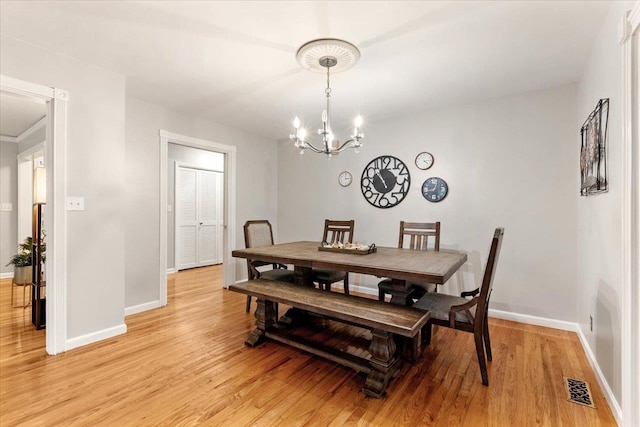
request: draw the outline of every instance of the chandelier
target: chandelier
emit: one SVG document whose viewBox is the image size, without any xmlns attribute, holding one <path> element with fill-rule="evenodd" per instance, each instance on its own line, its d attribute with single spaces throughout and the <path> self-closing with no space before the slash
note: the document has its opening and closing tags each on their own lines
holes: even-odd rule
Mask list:
<svg viewBox="0 0 640 427">
<path fill-rule="evenodd" d="M 362 144 L 360 140 L 365 137 L 361 132 L 362 116 L 357 116 L 354 121 L 354 132 L 347 141 L 341 142 L 333 135 L 331 124 L 330 97 L 331 93 L 330 80 L 330 71 L 333 67 L 334 72 L 344 71 L 354 66 L 360 57 L 360 53 L 356 46 L 343 40 L 335 39 L 317 39 L 309 42 L 300 47 L 296 54 L 296 58 L 302 67 L 311 71 L 324 73 L 326 70 L 327 86 L 325 90 L 326 102 L 326 108 L 322 113 L 322 127 L 317 131 L 322 141 L 316 145 L 307 139 L 307 130 L 301 127 L 301 123 L 298 117 L 295 118 L 293 124 L 296 133 L 290 135 L 290 139 L 294 142 L 295 147 L 300 149 L 300 154 L 304 154 L 305 150 L 310 150 L 316 153 L 326 154 L 328 158 L 352 147 L 357 154 Z"/>
</svg>

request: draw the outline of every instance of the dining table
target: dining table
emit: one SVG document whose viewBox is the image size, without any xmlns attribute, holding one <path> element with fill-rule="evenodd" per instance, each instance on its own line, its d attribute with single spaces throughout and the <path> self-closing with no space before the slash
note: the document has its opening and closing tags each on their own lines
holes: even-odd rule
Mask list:
<svg viewBox="0 0 640 427">
<path fill-rule="evenodd" d="M 295 283 L 307 286 L 313 286 L 312 269 L 319 269 L 343 271 L 370 275 L 392 279 L 390 303 L 404 305 L 411 305 L 412 282 L 442 285 L 467 261 L 467 255 L 462 252 L 445 250 L 435 251 L 419 251 L 401 248 L 383 247 L 376 247 L 375 252 L 364 254 L 349 250 L 337 251 L 322 250 L 322 243 L 310 241 L 299 241 L 266 246 L 232 250 L 232 256 L 250 260 L 294 265 Z"/>
</svg>

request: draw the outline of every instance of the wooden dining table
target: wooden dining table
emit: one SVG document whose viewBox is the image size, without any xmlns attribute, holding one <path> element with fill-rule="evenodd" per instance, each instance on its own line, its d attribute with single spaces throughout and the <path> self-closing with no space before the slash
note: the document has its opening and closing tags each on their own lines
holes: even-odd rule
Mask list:
<svg viewBox="0 0 640 427">
<path fill-rule="evenodd" d="M 294 265 L 296 282 L 302 285 L 313 286 L 312 269 L 321 269 L 342 271 L 372 275 L 392 279 L 391 303 L 403 305 L 411 305 L 411 282 L 443 284 L 467 261 L 467 254 L 455 251 L 422 251 L 385 247 L 378 247 L 376 252 L 364 255 L 345 252 L 331 252 L 318 250 L 322 243 L 309 241 L 299 241 L 268 246 L 233 250 L 232 256 L 251 260 Z"/>
</svg>

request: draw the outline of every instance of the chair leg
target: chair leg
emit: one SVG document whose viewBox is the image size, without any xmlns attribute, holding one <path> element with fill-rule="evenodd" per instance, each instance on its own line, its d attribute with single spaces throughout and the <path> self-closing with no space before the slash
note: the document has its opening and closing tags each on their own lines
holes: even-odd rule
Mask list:
<svg viewBox="0 0 640 427">
<path fill-rule="evenodd" d="M 488 321 L 488 317 L 486 314 L 485 316 L 483 328 L 483 333 L 484 343 L 488 361 L 492 361 L 492 355 L 490 339 L 489 334 Z"/>
<path fill-rule="evenodd" d="M 349 276 L 348 271 L 345 275 L 344 282 L 344 291 L 345 295 L 349 295 Z"/>
<path fill-rule="evenodd" d="M 483 385 L 488 386 L 488 378 L 485 357 L 483 342 L 483 334 L 481 330 L 477 330 L 474 334 L 474 338 L 476 349 L 482 380 Z"/>
<path fill-rule="evenodd" d="M 246 305 L 246 312 L 248 313 L 250 312 L 251 300 L 251 296 L 247 296 Z"/>
<path fill-rule="evenodd" d="M 382 302 L 384 302 L 385 298 L 385 292 L 381 289 L 379 288 L 378 296 L 378 300 Z"/>
</svg>

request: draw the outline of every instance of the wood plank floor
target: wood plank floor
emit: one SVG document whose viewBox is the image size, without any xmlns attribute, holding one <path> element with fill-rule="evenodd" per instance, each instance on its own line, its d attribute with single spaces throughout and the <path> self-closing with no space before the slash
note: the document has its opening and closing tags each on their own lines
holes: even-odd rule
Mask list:
<svg viewBox="0 0 640 427">
<path fill-rule="evenodd" d="M 268 342 L 257 348 L 247 348 L 242 344 L 254 325 L 253 315 L 244 312 L 245 296 L 221 289 L 221 267 L 209 267 L 177 273 L 169 281 L 169 306 L 127 317 L 128 334 L 54 356 L 44 355 L 44 331 L 33 331 L 28 310 L 10 308 L 10 280 L 0 280 L 0 426 L 26 425 L 43 426 L 74 425 L 136 426 L 181 425 L 306 425 L 323 426 L 356 425 L 578 426 L 615 425 L 615 421 L 575 334 L 572 333 L 493 319 L 489 321 L 495 359 L 489 365 L 490 387 L 482 386 L 471 334 L 435 327 L 431 346 L 425 348 L 418 365 L 404 365 L 383 399 L 372 399 L 359 392 L 364 384 L 364 375 L 277 343 Z M 597 410 L 568 402 L 563 385 L 563 375 L 590 382 Z M 330 324 L 332 335 L 341 336 L 352 330 L 356 338 L 343 340 L 348 346 L 363 340 L 362 329 Z M 308 334 L 328 338 L 327 332 L 317 329 Z"/>
</svg>

